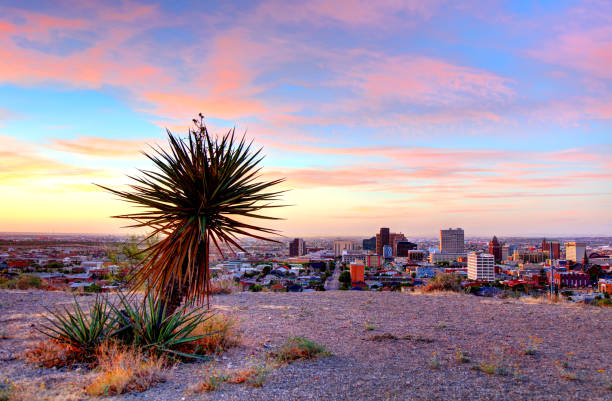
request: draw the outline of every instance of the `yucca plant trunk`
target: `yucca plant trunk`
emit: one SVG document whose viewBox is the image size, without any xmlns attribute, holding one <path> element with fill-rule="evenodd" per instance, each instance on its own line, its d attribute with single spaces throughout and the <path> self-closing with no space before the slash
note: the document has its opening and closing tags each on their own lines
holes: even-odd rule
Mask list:
<svg viewBox="0 0 612 401">
<path fill-rule="evenodd" d="M 186 283 L 181 284 L 178 280 L 175 280 L 168 290 L 161 295 L 161 301 L 166 307 L 165 317 L 172 315 L 181 305 L 188 294 L 189 285 Z M 210 291 L 209 251 L 209 241 L 201 241 L 195 259 L 201 261 L 201 271 L 204 275 L 204 286 L 203 290 L 206 295 L 206 307 L 209 308 L 209 300 L 208 296 Z M 187 261 L 186 261 L 183 268 L 183 275 L 187 274 Z"/>
</svg>

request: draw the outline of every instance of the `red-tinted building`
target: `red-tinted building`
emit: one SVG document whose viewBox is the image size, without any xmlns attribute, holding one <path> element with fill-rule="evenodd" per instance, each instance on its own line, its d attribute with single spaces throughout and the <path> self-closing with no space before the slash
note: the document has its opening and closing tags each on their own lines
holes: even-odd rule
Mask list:
<svg viewBox="0 0 612 401">
<path fill-rule="evenodd" d="M 549 258 L 552 259 L 560 259 L 560 243 L 561 242 L 552 240 L 546 241 L 548 240 L 544 239 L 542 241 L 542 250 L 546 252 L 549 252 Z"/>
<path fill-rule="evenodd" d="M 502 247 L 495 235 L 489 243 L 489 254 L 493 255 L 495 263 L 500 263 L 502 259 Z"/>
<path fill-rule="evenodd" d="M 560 288 L 562 287 L 569 288 L 581 288 L 585 287 L 590 284 L 590 277 L 588 274 L 581 272 L 554 272 L 553 278 L 554 282 L 554 285 Z M 547 275 L 550 284 L 551 273 L 549 271 Z"/>
</svg>

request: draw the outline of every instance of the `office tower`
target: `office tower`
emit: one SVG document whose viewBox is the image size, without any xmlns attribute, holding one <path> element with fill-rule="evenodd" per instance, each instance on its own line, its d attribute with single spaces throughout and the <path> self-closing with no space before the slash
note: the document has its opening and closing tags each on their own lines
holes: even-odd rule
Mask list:
<svg viewBox="0 0 612 401">
<path fill-rule="evenodd" d="M 502 259 L 503 260 L 507 261 L 511 255 L 509 251 L 510 245 L 504 244 L 502 247 L 501 255 Z"/>
<path fill-rule="evenodd" d="M 463 229 L 459 228 L 454 229 L 450 228 L 447 230 L 440 230 L 440 252 L 445 253 L 465 253 L 464 242 L 464 233 Z"/>
<path fill-rule="evenodd" d="M 292 257 L 301 256 L 306 254 L 306 246 L 305 242 L 301 239 L 297 238 L 290 242 L 289 247 L 289 256 Z"/>
<path fill-rule="evenodd" d="M 338 241 L 334 241 L 333 245 L 334 255 L 335 256 L 337 257 L 342 255 L 342 251 L 345 250 L 355 250 L 357 247 L 355 242 L 351 241 L 344 241 L 336 240 Z"/>
<path fill-rule="evenodd" d="M 393 257 L 392 247 L 389 245 L 384 245 L 383 248 L 383 256 L 385 259 L 389 259 Z"/>
<path fill-rule="evenodd" d="M 559 241 L 553 240 L 549 240 L 543 239 L 542 242 L 542 250 L 546 252 L 549 252 L 549 258 L 552 259 L 560 259 L 560 245 Z"/>
<path fill-rule="evenodd" d="M 362 244 L 362 248 L 363 250 L 376 251 L 376 236 L 374 236 L 368 239 L 363 239 Z"/>
<path fill-rule="evenodd" d="M 387 245 L 391 247 L 392 252 L 392 256 L 396 256 L 396 248 L 395 244 L 399 241 L 406 239 L 403 233 L 390 233 L 388 228 L 381 228 L 380 233 L 376 234 L 376 254 L 381 255 L 383 254 L 383 248 Z"/>
<path fill-rule="evenodd" d="M 383 253 L 383 247 L 386 245 L 390 245 L 390 232 L 389 228 L 380 228 L 380 232 L 376 235 L 376 253 L 380 255 L 384 254 Z"/>
<path fill-rule="evenodd" d="M 500 263 L 502 259 L 502 248 L 496 236 L 494 235 L 492 239 L 489 243 L 489 254 L 493 255 L 494 257 L 495 263 Z"/>
<path fill-rule="evenodd" d="M 397 257 L 407 257 L 409 253 L 410 250 L 414 250 L 417 249 L 417 244 L 411 242 L 406 240 L 400 240 L 396 242 L 396 251 L 395 253 Z"/>
<path fill-rule="evenodd" d="M 483 281 L 495 281 L 495 263 L 494 256 L 490 254 L 473 252 L 468 254 L 468 278 L 472 280 Z"/>
<path fill-rule="evenodd" d="M 565 242 L 566 259 L 575 262 L 582 262 L 586 251 L 586 243 L 576 242 Z"/>
</svg>

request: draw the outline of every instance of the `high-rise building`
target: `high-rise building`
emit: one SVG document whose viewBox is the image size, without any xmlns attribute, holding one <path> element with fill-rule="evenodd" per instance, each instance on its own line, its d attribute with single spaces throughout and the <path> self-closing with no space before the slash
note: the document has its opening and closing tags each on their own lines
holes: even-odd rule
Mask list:
<svg viewBox="0 0 612 401">
<path fill-rule="evenodd" d="M 362 244 L 362 248 L 363 250 L 367 250 L 375 252 L 376 250 L 376 236 L 374 236 L 372 237 L 367 239 L 363 239 Z"/>
<path fill-rule="evenodd" d="M 483 281 L 495 281 L 495 264 L 494 255 L 483 253 L 472 252 L 468 254 L 468 278 L 472 280 Z"/>
<path fill-rule="evenodd" d="M 338 241 L 334 241 L 333 245 L 334 255 L 335 256 L 337 257 L 342 255 L 342 251 L 345 250 L 353 250 L 357 249 L 357 245 L 355 242 L 351 241 L 344 241 L 336 240 Z"/>
<path fill-rule="evenodd" d="M 494 257 L 495 263 L 500 263 L 502 259 L 502 247 L 498 240 L 496 236 L 494 235 L 492 239 L 489 243 L 489 254 L 493 255 Z"/>
<path fill-rule="evenodd" d="M 380 232 L 376 235 L 376 252 L 379 256 L 383 254 L 383 247 L 386 245 L 390 245 L 390 232 L 389 228 L 380 228 Z"/>
<path fill-rule="evenodd" d="M 389 245 L 384 245 L 383 248 L 383 257 L 386 259 L 391 259 L 393 256 L 392 247 Z"/>
<path fill-rule="evenodd" d="M 297 238 L 290 242 L 289 247 L 289 256 L 291 257 L 302 256 L 306 254 L 307 253 L 306 249 L 306 245 L 304 241 L 301 238 Z"/>
<path fill-rule="evenodd" d="M 543 239 L 542 242 L 542 250 L 546 252 L 549 252 L 549 258 L 552 259 L 560 259 L 560 242 L 556 240 L 551 240 Z"/>
<path fill-rule="evenodd" d="M 445 253 L 465 253 L 464 240 L 464 230 L 460 228 L 454 229 L 450 228 L 447 230 L 440 230 L 440 252 Z"/>
<path fill-rule="evenodd" d="M 575 262 L 582 262 L 586 251 L 586 243 L 576 242 L 565 242 L 566 259 Z"/>
<path fill-rule="evenodd" d="M 406 240 L 398 240 L 395 245 L 396 249 L 395 253 L 397 257 L 407 257 L 408 255 L 410 250 L 416 250 L 417 248 L 417 244 L 411 242 Z"/>
</svg>

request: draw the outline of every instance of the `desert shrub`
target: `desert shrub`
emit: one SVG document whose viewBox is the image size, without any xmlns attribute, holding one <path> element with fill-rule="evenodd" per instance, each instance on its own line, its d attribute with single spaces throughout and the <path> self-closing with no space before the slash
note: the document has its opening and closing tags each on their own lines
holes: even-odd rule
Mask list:
<svg viewBox="0 0 612 401">
<path fill-rule="evenodd" d="M 190 335 L 202 337 L 189 344 L 192 349 L 191 353 L 200 354 L 220 353 L 238 344 L 239 340 L 236 331 L 237 320 L 222 314 L 215 314 L 209 316 L 197 325 Z"/>
<path fill-rule="evenodd" d="M 276 350 L 271 353 L 271 356 L 275 358 L 279 362 L 288 363 L 300 359 L 310 359 L 322 356 L 331 356 L 332 354 L 328 351 L 324 345 L 315 342 L 302 337 L 291 337 L 282 345 Z"/>
<path fill-rule="evenodd" d="M 229 383 L 236 384 L 246 383 L 252 380 L 256 376 L 258 375 L 259 371 L 253 366 L 248 367 L 240 369 L 233 373 L 230 377 L 228 381 Z"/>
<path fill-rule="evenodd" d="M 229 278 L 223 279 L 216 279 L 211 281 L 211 294 L 215 295 L 224 294 L 230 294 L 235 292 L 239 292 L 239 287 L 234 280 Z"/>
<path fill-rule="evenodd" d="M 163 353 L 172 358 L 201 358 L 198 354 L 180 351 L 188 344 L 203 338 L 203 335 L 194 335 L 193 331 L 204 321 L 211 317 L 206 315 L 208 311 L 201 311 L 197 309 L 189 310 L 189 305 L 183 305 L 170 314 L 166 314 L 166 304 L 153 298 L 153 296 L 147 296 L 142 303 L 131 301 L 121 294 L 119 297 L 122 310 L 112 304 L 116 324 L 113 336 L 123 343 L 140 347 L 144 350 L 155 353 Z"/>
<path fill-rule="evenodd" d="M 539 347 L 539 346 L 542 342 L 542 338 L 538 337 L 535 337 L 530 335 L 528 340 L 526 344 L 525 343 L 521 344 L 521 348 L 523 349 L 524 354 L 529 355 L 534 355 L 537 351 Z"/>
<path fill-rule="evenodd" d="M 32 348 L 28 350 L 23 354 L 22 358 L 26 361 L 40 367 L 53 368 L 69 367 L 77 363 L 88 362 L 93 362 L 91 355 L 81 352 L 70 345 L 52 340 L 53 341 L 41 341 Z"/>
<path fill-rule="evenodd" d="M 86 388 L 86 392 L 91 396 L 114 395 L 130 392 L 142 392 L 164 380 L 163 368 L 166 363 L 165 357 L 152 354 L 145 354 L 137 349 L 128 347 L 122 347 L 116 344 L 105 343 L 99 347 L 96 353 L 99 373 Z"/>
<path fill-rule="evenodd" d="M 596 306 L 603 307 L 612 307 L 612 300 L 611 300 L 607 298 L 598 298 L 594 300 L 592 304 Z"/>
<path fill-rule="evenodd" d="M 429 367 L 432 369 L 436 370 L 440 368 L 440 362 L 436 352 L 434 350 L 433 355 L 429 362 Z"/>
<path fill-rule="evenodd" d="M 74 298 L 74 308 L 70 310 L 64 307 L 63 313 L 59 311 L 54 311 L 47 309 L 53 318 L 45 317 L 48 323 L 41 325 L 39 331 L 57 342 L 65 344 L 71 347 L 84 355 L 93 356 L 96 348 L 108 338 L 112 326 L 111 311 L 107 299 L 103 298 L 97 297 L 86 315 Z"/>
<path fill-rule="evenodd" d="M 101 286 L 96 284 L 92 284 L 92 285 L 84 287 L 84 291 L 90 293 L 100 293 L 102 292 L 102 288 Z"/>
<path fill-rule="evenodd" d="M 17 278 L 0 282 L 0 288 L 9 289 L 19 289 L 23 290 L 32 288 L 39 289 L 43 286 L 43 281 L 39 277 L 29 274 L 20 274 Z"/>
<path fill-rule="evenodd" d="M 462 289 L 461 282 L 462 280 L 460 276 L 451 274 L 442 274 L 436 276 L 432 278 L 424 288 L 424 292 L 441 291 L 449 291 L 460 292 Z"/>
</svg>

